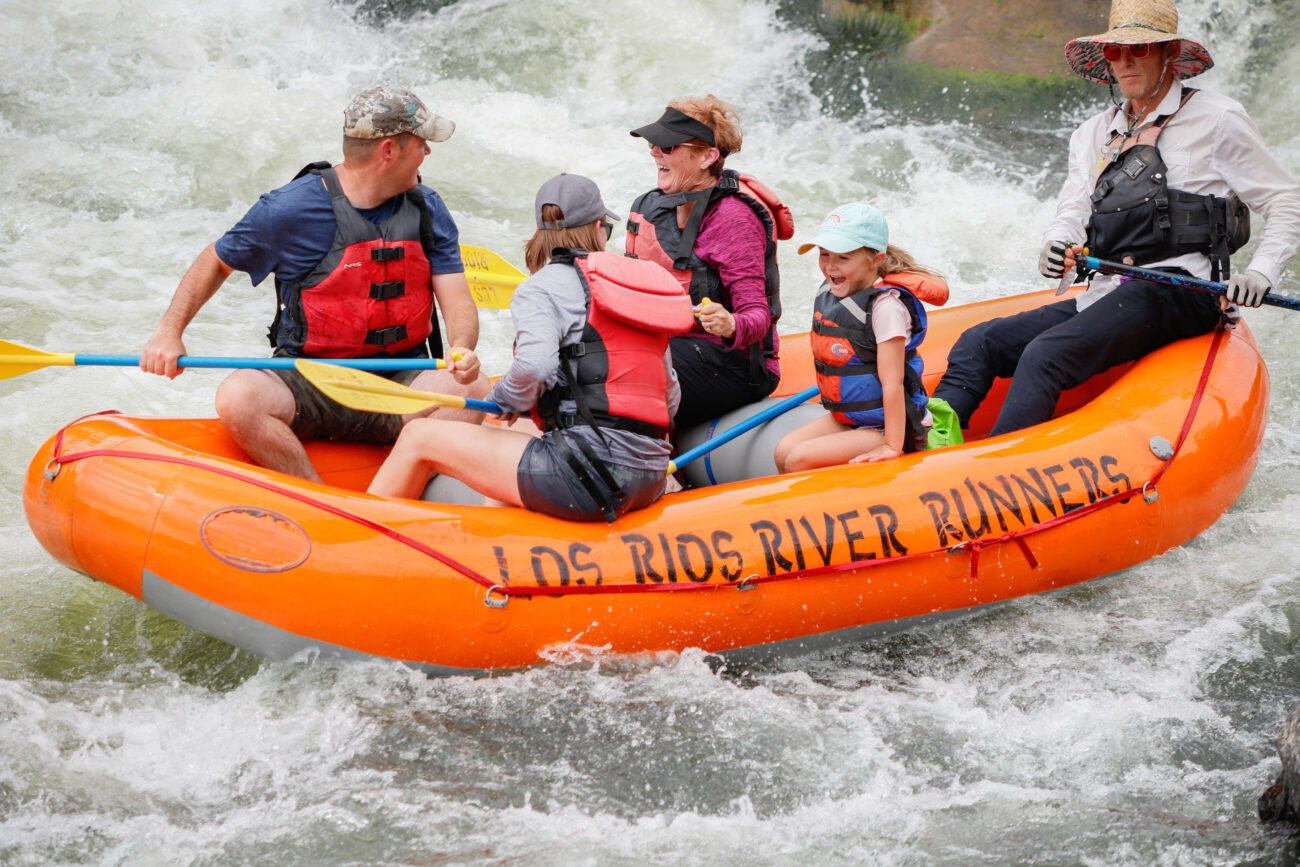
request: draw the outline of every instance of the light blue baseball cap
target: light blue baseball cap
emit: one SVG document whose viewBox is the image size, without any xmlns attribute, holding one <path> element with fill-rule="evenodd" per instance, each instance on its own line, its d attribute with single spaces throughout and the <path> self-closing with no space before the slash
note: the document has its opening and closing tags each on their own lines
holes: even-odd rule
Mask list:
<svg viewBox="0 0 1300 867">
<path fill-rule="evenodd" d="M 836 207 L 824 220 L 813 239 L 799 247 L 798 254 L 803 254 L 816 246 L 835 253 L 848 253 L 859 248 L 866 247 L 876 251 L 885 251 L 888 246 L 889 231 L 886 219 L 882 212 L 873 206 L 863 202 L 854 202 Z"/>
</svg>

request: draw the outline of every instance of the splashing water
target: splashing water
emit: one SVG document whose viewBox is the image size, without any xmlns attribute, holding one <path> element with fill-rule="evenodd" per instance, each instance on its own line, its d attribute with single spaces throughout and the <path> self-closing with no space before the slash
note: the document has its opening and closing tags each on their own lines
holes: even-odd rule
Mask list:
<svg viewBox="0 0 1300 867">
<path fill-rule="evenodd" d="M 179 625 L 58 565 L 31 539 L 19 506 L 25 461 L 54 429 L 90 411 L 209 416 L 217 375 L 193 370 L 172 383 L 128 369 L 51 369 L 0 382 L 5 581 L 0 629 L 0 863 L 279 863 L 946 863 L 1212 864 L 1297 859 L 1294 843 L 1270 837 L 1255 819 L 1255 800 L 1278 771 L 1271 740 L 1296 693 L 1295 627 L 1300 589 L 1300 364 L 1291 352 L 1289 313 L 1267 308 L 1246 313 L 1270 367 L 1274 399 L 1259 470 L 1240 503 L 1198 540 L 1124 573 L 922 632 L 744 670 L 714 671 L 700 654 L 614 659 L 572 647 L 545 667 L 491 679 L 429 680 L 392 662 L 268 664 Z M 770 2 L 667 0 L 658 3 L 388 2 L 63 0 L 42 6 L 0 3 L 5 79 L 0 85 L 1 299 L 7 339 L 54 351 L 139 352 L 190 261 L 257 198 L 314 159 L 339 159 L 339 113 L 351 94 L 381 79 L 408 84 L 459 128 L 424 164 L 425 180 L 448 200 L 465 240 L 520 262 L 537 184 L 559 170 L 593 176 L 617 211 L 654 182 L 644 147 L 626 134 L 676 97 L 713 91 L 741 109 L 746 148 L 729 162 L 777 188 L 796 214 L 796 238 L 781 249 L 787 331 L 804 330 L 819 275 L 794 249 L 834 204 L 863 197 L 883 206 L 899 244 L 951 278 L 955 304 L 1041 287 L 1033 263 L 1062 178 L 1068 131 L 1105 101 L 1033 103 L 1010 119 L 980 116 L 977 89 L 949 108 L 915 106 L 874 83 L 870 61 L 845 60 L 836 79 L 853 93 L 852 111 L 813 89 L 811 67 L 826 43 Z M 1197 82 L 1242 99 L 1283 164 L 1300 173 L 1300 9 L 1256 0 L 1184 0 L 1183 30 L 1208 43 L 1219 65 Z M 185 335 L 191 354 L 261 355 L 272 292 L 237 275 L 204 309 Z M 512 335 L 507 313 L 484 311 L 482 351 L 489 372 L 505 370 Z"/>
</svg>

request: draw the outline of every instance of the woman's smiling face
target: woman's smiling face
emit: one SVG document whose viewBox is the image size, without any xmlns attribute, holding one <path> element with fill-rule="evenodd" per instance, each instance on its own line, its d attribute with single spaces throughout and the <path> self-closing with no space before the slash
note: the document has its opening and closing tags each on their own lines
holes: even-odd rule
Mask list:
<svg viewBox="0 0 1300 867">
<path fill-rule="evenodd" d="M 719 156 L 716 149 L 702 144 L 678 145 L 665 149 L 651 143 L 650 152 L 657 168 L 657 186 L 663 193 L 672 194 L 707 189 L 716 184 L 716 179 L 707 169 Z"/>
</svg>

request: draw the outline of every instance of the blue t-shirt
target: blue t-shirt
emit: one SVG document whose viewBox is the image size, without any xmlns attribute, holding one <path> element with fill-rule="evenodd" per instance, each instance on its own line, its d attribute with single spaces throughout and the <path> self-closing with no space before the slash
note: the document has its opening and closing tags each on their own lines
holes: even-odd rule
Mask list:
<svg viewBox="0 0 1300 867">
<path fill-rule="evenodd" d="M 328 191 L 319 175 L 308 174 L 261 196 L 240 221 L 216 242 L 215 249 L 218 256 L 226 265 L 249 274 L 254 285 L 260 284 L 272 272 L 280 282 L 295 282 L 306 278 L 331 249 L 337 225 Z M 438 193 L 425 186 L 419 185 L 430 214 L 435 243 L 430 262 L 431 274 L 462 273 L 464 269 L 459 250 L 458 231 L 452 216 Z M 402 198 L 399 194 L 375 208 L 356 210 L 365 218 L 378 225 L 396 213 Z"/>
</svg>

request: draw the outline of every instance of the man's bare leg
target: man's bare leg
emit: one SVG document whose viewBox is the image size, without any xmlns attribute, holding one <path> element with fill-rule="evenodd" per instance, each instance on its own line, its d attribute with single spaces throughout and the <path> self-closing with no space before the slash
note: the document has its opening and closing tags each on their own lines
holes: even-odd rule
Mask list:
<svg viewBox="0 0 1300 867">
<path fill-rule="evenodd" d="M 288 386 L 274 372 L 261 370 L 238 370 L 225 379 L 218 388 L 215 401 L 218 416 L 236 443 L 260 466 L 313 481 L 322 481 L 310 461 L 304 447 L 291 428 L 296 408 L 293 395 Z"/>
</svg>

